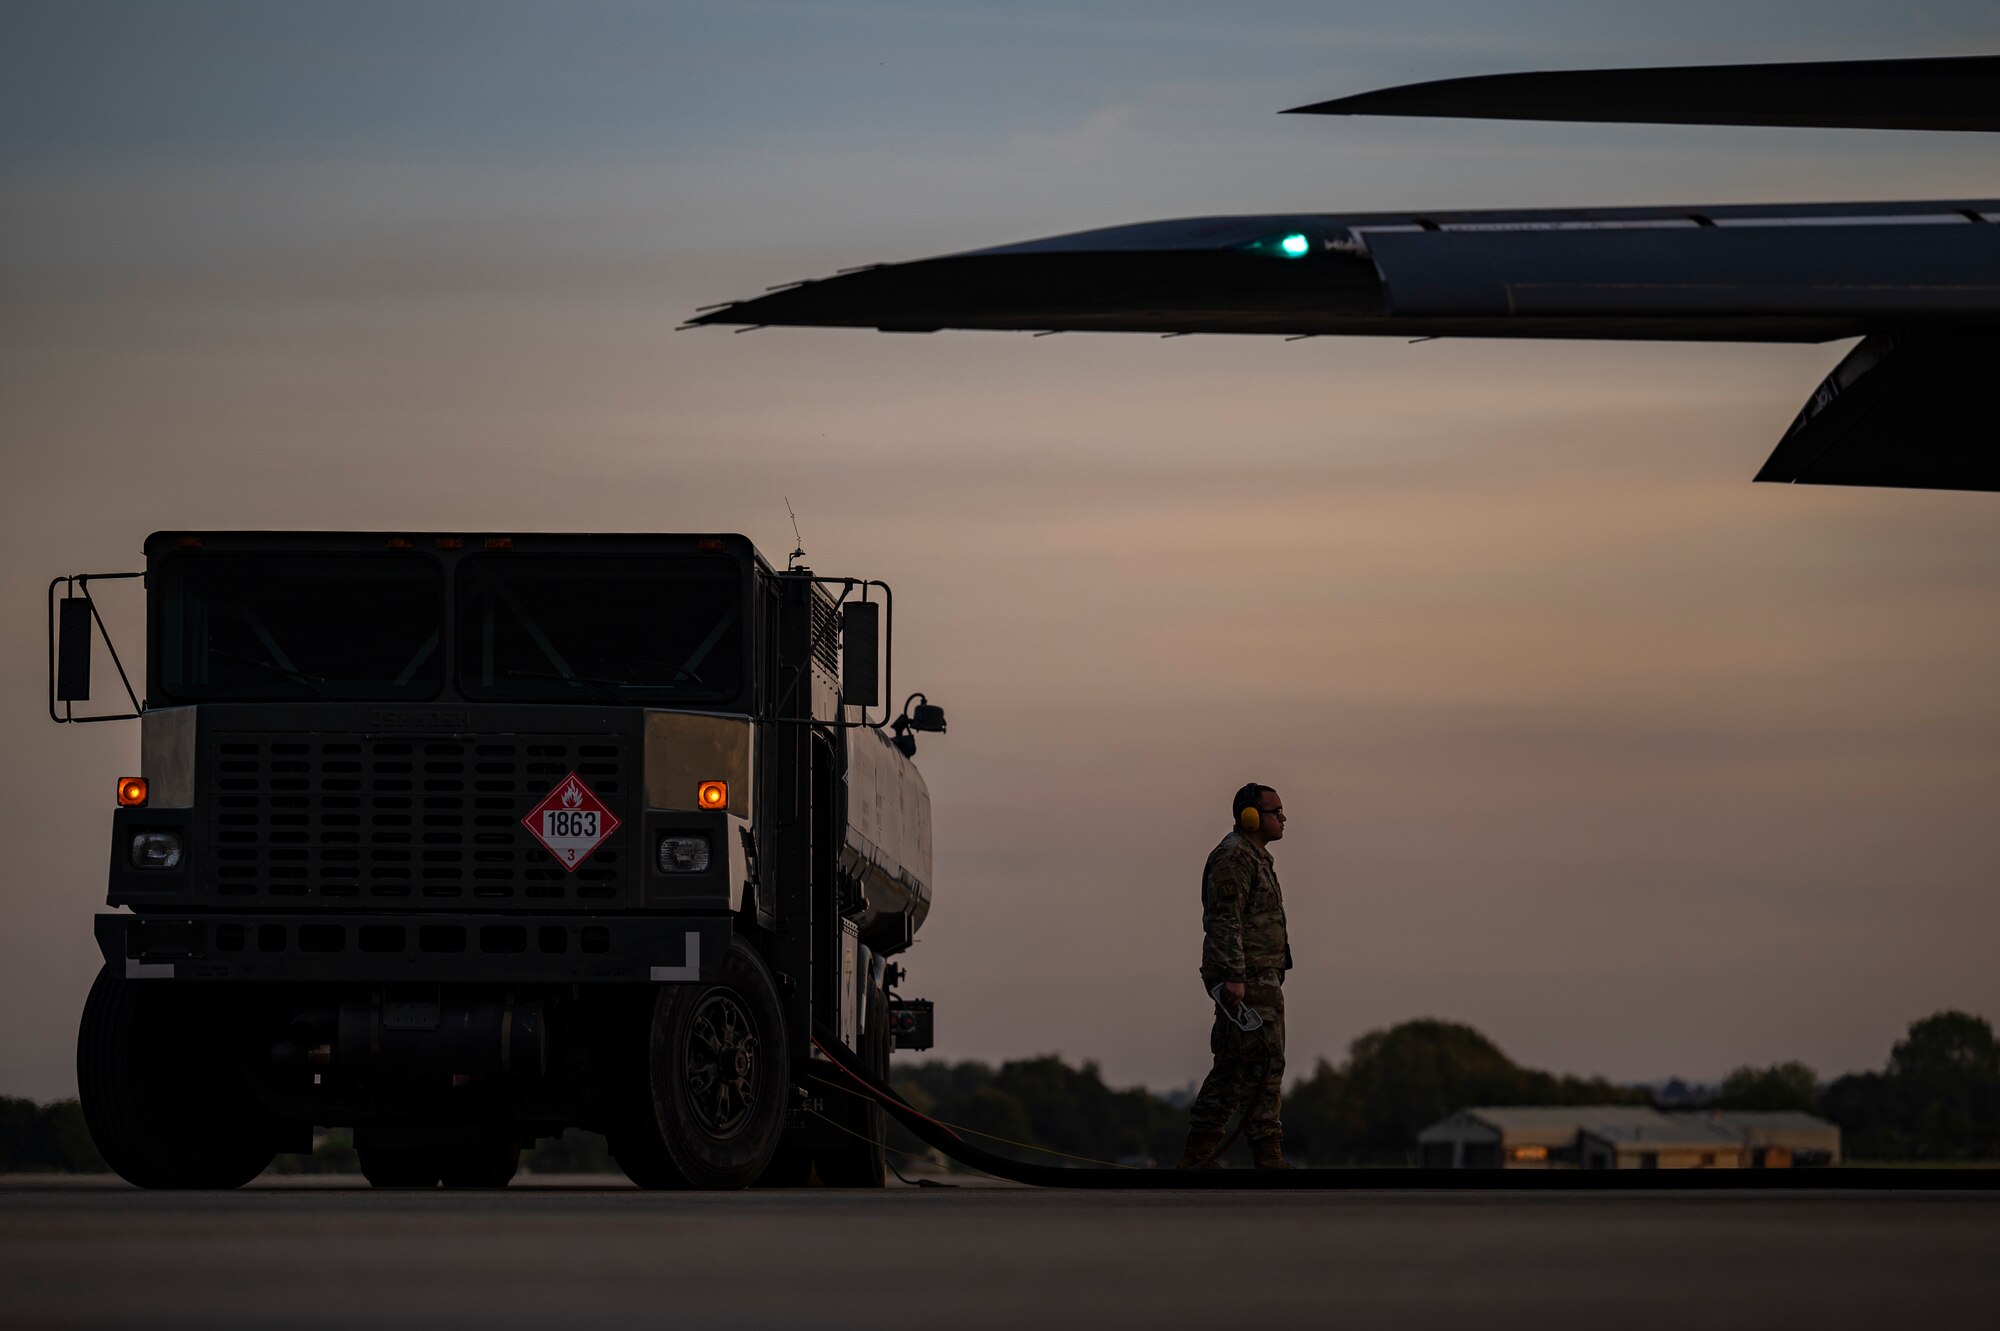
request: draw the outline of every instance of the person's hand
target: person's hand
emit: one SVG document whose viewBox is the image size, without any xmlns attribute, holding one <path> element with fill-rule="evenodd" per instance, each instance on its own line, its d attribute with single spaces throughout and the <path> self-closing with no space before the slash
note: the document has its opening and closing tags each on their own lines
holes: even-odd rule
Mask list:
<svg viewBox="0 0 2000 1331">
<path fill-rule="evenodd" d="M 1244 1001 L 1246 987 L 1244 983 L 1238 982 L 1223 983 L 1222 992 L 1227 1000 L 1227 1005 L 1232 1008 L 1241 1006 Z"/>
</svg>

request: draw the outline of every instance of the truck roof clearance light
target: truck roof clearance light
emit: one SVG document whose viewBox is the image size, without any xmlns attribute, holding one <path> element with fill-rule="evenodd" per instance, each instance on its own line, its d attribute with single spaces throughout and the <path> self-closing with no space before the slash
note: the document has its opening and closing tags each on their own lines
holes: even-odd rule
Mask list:
<svg viewBox="0 0 2000 1331">
<path fill-rule="evenodd" d="M 728 783 L 721 781 L 705 781 L 700 783 L 697 793 L 697 806 L 704 810 L 721 810 L 727 808 L 729 801 Z"/>
<path fill-rule="evenodd" d="M 148 796 L 148 780 L 143 777 L 125 777 L 120 780 L 117 786 L 117 802 L 120 807 L 129 808 L 145 807 Z"/>
</svg>

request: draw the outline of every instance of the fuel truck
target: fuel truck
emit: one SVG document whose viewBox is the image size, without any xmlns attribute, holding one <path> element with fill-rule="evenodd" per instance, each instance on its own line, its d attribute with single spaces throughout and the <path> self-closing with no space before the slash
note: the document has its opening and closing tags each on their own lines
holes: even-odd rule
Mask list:
<svg viewBox="0 0 2000 1331">
<path fill-rule="evenodd" d="M 776 568 L 739 535 L 158 532 L 146 540 L 144 572 L 58 577 L 49 589 L 51 717 L 60 722 L 138 719 L 140 774 L 117 781 L 106 900 L 94 930 L 104 961 L 82 1014 L 77 1065 L 82 1112 L 105 1160 L 141 1187 L 230 1188 L 251 1180 L 283 1152 L 311 1150 L 315 1127 L 350 1127 L 363 1172 L 374 1186 L 504 1186 L 527 1145 L 574 1127 L 602 1132 L 622 1169 L 643 1188 L 733 1188 L 756 1184 L 882 1185 L 881 1110 L 834 1089 L 826 1042 L 885 1077 L 891 1048 L 931 1046 L 932 1005 L 898 997 L 899 955 L 912 944 L 932 901 L 931 809 L 914 757 L 917 732 L 945 730 L 943 711 L 915 693 L 892 720 L 893 595 L 882 581 Z M 91 588 L 112 578 L 142 578 L 147 631 L 142 672 L 119 655 Z M 86 714 L 97 642 L 123 685 L 129 711 Z"/>
</svg>

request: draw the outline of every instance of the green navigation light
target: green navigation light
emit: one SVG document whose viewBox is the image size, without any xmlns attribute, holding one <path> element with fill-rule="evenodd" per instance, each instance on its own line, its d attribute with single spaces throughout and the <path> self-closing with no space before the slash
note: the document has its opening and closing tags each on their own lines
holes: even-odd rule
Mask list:
<svg viewBox="0 0 2000 1331">
<path fill-rule="evenodd" d="M 1320 248 L 1313 237 L 1303 232 L 1288 232 L 1267 235 L 1239 246 L 1241 252 L 1257 255 L 1261 257 L 1291 260 L 1306 258 L 1314 254 Z"/>
</svg>

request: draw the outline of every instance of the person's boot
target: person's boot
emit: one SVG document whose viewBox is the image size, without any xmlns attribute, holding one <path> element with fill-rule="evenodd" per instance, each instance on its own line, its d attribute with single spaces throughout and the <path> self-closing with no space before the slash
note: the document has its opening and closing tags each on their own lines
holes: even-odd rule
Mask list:
<svg viewBox="0 0 2000 1331">
<path fill-rule="evenodd" d="M 1290 1169 L 1295 1168 L 1284 1157 L 1282 1149 L 1282 1136 L 1275 1134 L 1270 1136 L 1254 1139 L 1251 1144 L 1254 1167 L 1258 1169 Z"/>
<path fill-rule="evenodd" d="M 1189 1133 L 1182 1157 L 1177 1168 L 1182 1169 L 1207 1168 L 1221 1168 L 1215 1159 L 1223 1144 L 1223 1134 L 1219 1132 L 1194 1130 Z"/>
</svg>

